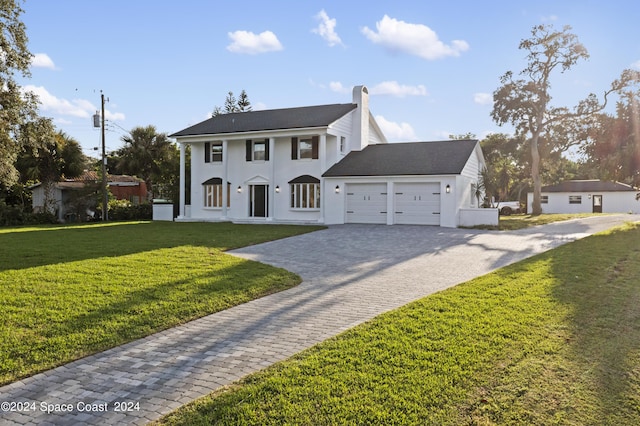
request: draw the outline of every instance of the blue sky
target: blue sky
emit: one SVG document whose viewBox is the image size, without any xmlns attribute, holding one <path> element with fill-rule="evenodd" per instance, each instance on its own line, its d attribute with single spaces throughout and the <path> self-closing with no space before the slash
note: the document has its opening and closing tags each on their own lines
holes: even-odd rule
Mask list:
<svg viewBox="0 0 640 426">
<path fill-rule="evenodd" d="M 53 118 L 55 126 L 79 141 L 88 155 L 98 155 L 92 149 L 100 144 L 100 131 L 93 128 L 91 116 L 100 108 L 100 91 L 107 97 L 107 151 L 120 148 L 122 134 L 137 126 L 154 125 L 160 131 L 170 134 L 208 118 L 216 105 L 222 106 L 227 92 L 246 90 L 254 109 L 264 109 L 351 102 L 351 87 L 362 84 L 369 87 L 371 110 L 390 141 L 441 140 L 452 134 L 474 133 L 480 138 L 491 132 L 510 132 L 510 128 L 500 128 L 491 120 L 492 93 L 499 85 L 499 77 L 510 69 L 518 73 L 524 66 L 525 52 L 517 49 L 521 39 L 528 38 L 534 24 L 570 25 L 592 57 L 552 80 L 554 105 L 571 106 L 591 92 L 599 94 L 626 68 L 640 69 L 640 31 L 637 26 L 640 4 L 636 1 L 603 1 L 581 0 L 521 2 L 511 1 L 341 1 L 221 1 L 185 0 L 178 2 L 111 0 L 107 2 L 27 0 L 23 5 L 30 50 L 34 55 L 31 78 L 19 82 L 41 96 L 40 114 Z"/>
</svg>

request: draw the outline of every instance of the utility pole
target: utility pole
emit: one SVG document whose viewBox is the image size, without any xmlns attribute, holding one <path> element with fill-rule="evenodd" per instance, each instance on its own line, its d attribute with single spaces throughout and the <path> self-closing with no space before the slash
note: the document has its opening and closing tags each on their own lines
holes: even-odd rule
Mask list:
<svg viewBox="0 0 640 426">
<path fill-rule="evenodd" d="M 102 200 L 103 204 L 102 215 L 102 221 L 108 221 L 108 184 L 106 166 L 107 162 L 106 158 L 105 135 L 105 97 L 101 90 L 101 114 L 96 113 L 93 117 L 93 124 L 94 128 L 101 127 L 102 163 Z"/>
<path fill-rule="evenodd" d="M 105 136 L 105 98 L 103 93 L 101 93 L 101 129 L 102 151 L 102 180 L 103 196 L 103 200 L 102 221 L 108 221 L 108 185 L 106 165 L 107 159 L 106 159 Z"/>
</svg>

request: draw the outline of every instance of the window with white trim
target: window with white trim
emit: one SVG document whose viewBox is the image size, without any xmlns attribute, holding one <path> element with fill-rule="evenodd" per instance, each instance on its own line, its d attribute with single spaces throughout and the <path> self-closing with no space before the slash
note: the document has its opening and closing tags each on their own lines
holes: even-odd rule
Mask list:
<svg viewBox="0 0 640 426">
<path fill-rule="evenodd" d="M 346 137 L 342 136 L 340 138 L 340 153 L 344 153 L 346 149 Z"/>
<path fill-rule="evenodd" d="M 290 207 L 293 209 L 320 209 L 320 180 L 308 175 L 303 175 L 289 182 L 291 194 Z"/>
<path fill-rule="evenodd" d="M 206 142 L 204 146 L 205 148 L 205 163 L 218 162 L 223 162 L 223 144 L 220 142 Z"/>
<path fill-rule="evenodd" d="M 541 195 L 541 196 L 540 200 L 541 204 L 548 204 L 548 195 Z"/>
<path fill-rule="evenodd" d="M 253 145 L 253 160 L 256 161 L 264 161 L 266 157 L 266 143 L 263 141 L 255 141 Z"/>
<path fill-rule="evenodd" d="M 291 142 L 291 160 L 298 160 L 302 159 L 306 160 L 317 159 L 319 158 L 319 136 L 312 136 L 308 137 L 292 137 Z"/>
<path fill-rule="evenodd" d="M 269 139 L 262 139 L 260 140 L 246 140 L 246 162 L 255 161 L 269 161 Z"/>
<path fill-rule="evenodd" d="M 222 180 L 219 178 L 213 178 L 204 182 L 203 185 L 204 202 L 203 204 L 205 208 L 223 208 L 223 193 Z M 230 207 L 230 198 L 231 184 L 227 182 L 227 207 Z"/>
<path fill-rule="evenodd" d="M 299 152 L 298 157 L 300 159 L 310 159 L 312 158 L 313 148 L 311 137 L 307 139 L 300 139 L 298 144 L 298 148 Z"/>
<path fill-rule="evenodd" d="M 582 196 L 578 195 L 570 195 L 569 198 L 569 204 L 581 204 L 582 200 Z"/>
<path fill-rule="evenodd" d="M 212 143 L 211 146 L 211 161 L 214 162 L 222 162 L 223 160 L 223 147 L 222 143 Z"/>
</svg>

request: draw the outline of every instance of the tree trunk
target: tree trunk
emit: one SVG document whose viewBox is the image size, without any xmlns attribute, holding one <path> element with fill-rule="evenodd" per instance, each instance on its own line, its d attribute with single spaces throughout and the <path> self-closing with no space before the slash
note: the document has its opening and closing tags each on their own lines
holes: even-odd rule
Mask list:
<svg viewBox="0 0 640 426">
<path fill-rule="evenodd" d="M 533 199 L 531 215 L 536 216 L 542 214 L 541 201 L 541 183 L 539 166 L 540 168 L 540 156 L 538 148 L 539 132 L 535 132 L 532 134 L 531 145 L 531 175 L 533 183 Z"/>
</svg>

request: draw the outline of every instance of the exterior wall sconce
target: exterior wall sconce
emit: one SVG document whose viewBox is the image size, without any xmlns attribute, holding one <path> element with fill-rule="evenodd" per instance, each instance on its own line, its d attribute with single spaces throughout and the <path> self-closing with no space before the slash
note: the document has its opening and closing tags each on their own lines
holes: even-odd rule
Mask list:
<svg viewBox="0 0 640 426">
<path fill-rule="evenodd" d="M 447 194 L 451 192 L 451 187 L 448 183 L 445 188 L 445 191 Z"/>
<path fill-rule="evenodd" d="M 237 187 L 237 192 L 240 193 L 242 192 L 242 187 L 240 186 Z"/>
<path fill-rule="evenodd" d="M 592 195 L 590 194 L 588 194 L 588 199 L 591 199 L 592 197 Z"/>
<path fill-rule="evenodd" d="M 275 192 L 278 193 L 280 192 L 280 187 L 277 185 L 275 188 Z"/>
<path fill-rule="evenodd" d="M 336 185 L 335 189 L 335 193 L 337 194 L 340 193 L 340 189 L 339 185 Z"/>
</svg>

